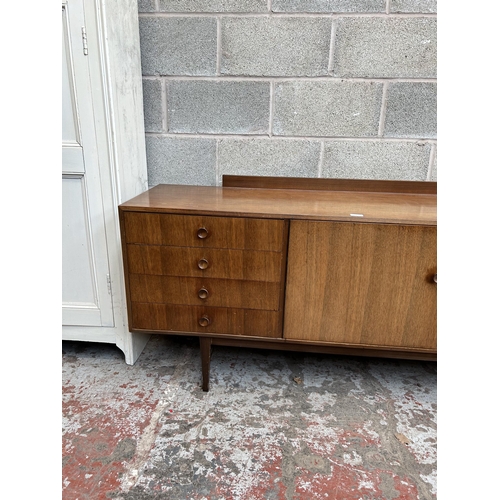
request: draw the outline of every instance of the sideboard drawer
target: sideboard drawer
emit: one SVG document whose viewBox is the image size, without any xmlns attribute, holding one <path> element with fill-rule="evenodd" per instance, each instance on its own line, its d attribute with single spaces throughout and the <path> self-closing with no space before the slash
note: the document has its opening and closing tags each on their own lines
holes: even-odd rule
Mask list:
<svg viewBox="0 0 500 500">
<path fill-rule="evenodd" d="M 227 307 L 251 309 L 279 310 L 280 288 L 280 283 L 248 281 L 165 276 L 131 274 L 129 278 L 130 295 L 132 302 L 142 302 L 193 305 L 205 305 L 219 307 Z"/>
<path fill-rule="evenodd" d="M 150 331 L 210 333 L 239 335 L 259 337 L 272 337 L 277 338 L 281 337 L 280 313 L 276 311 L 264 311 L 198 306 L 186 306 L 152 303 L 142 303 L 132 302 L 132 328 L 137 329 L 142 329 Z"/>
<path fill-rule="evenodd" d="M 189 247 L 201 247 L 257 250 L 281 252 L 283 248 L 283 241 L 285 224 L 284 220 L 221 217 L 163 214 L 136 212 L 124 212 L 124 218 L 126 243 L 135 243 Z"/>
<path fill-rule="evenodd" d="M 282 254 L 277 252 L 270 252 L 247 250 L 205 248 L 196 248 L 152 245 L 128 244 L 127 249 L 129 260 L 129 272 L 135 274 L 146 274 L 176 276 L 221 278 L 243 280 L 279 282 L 281 278 Z"/>
</svg>

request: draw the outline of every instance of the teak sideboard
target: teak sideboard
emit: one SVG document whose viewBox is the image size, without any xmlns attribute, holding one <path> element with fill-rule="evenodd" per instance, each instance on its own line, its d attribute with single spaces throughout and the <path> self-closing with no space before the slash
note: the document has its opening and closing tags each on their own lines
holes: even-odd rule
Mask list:
<svg viewBox="0 0 500 500">
<path fill-rule="evenodd" d="M 202 389 L 208 392 L 211 346 L 220 345 L 428 360 L 437 360 L 437 184 L 433 182 L 223 176 L 223 187 L 159 185 L 119 206 L 129 325 L 130 331 L 199 336 L 202 362 Z"/>
</svg>

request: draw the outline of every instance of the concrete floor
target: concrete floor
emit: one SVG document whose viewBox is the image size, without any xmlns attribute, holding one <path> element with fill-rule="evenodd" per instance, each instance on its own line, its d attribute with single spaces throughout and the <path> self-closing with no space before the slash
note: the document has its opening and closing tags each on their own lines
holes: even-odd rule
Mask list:
<svg viewBox="0 0 500 500">
<path fill-rule="evenodd" d="M 214 346 L 211 368 L 210 393 L 201 392 L 201 365 L 197 338 L 153 336 L 135 366 L 126 366 L 122 352 L 113 345 L 63 341 L 62 373 L 63 391 L 63 415 L 62 464 L 63 500 L 218 499 L 252 500 L 269 499 L 352 499 L 407 500 L 436 498 L 436 363 L 280 352 Z"/>
</svg>

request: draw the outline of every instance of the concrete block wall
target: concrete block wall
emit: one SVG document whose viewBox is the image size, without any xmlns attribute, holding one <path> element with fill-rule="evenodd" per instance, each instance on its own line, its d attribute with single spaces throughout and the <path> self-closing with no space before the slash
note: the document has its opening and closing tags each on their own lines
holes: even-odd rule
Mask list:
<svg viewBox="0 0 500 500">
<path fill-rule="evenodd" d="M 436 74 L 437 28 L 436 0 L 138 0 L 147 156 L 150 187 L 162 183 L 208 185 L 220 185 L 223 174 L 374 179 L 437 180 Z"/>
</svg>

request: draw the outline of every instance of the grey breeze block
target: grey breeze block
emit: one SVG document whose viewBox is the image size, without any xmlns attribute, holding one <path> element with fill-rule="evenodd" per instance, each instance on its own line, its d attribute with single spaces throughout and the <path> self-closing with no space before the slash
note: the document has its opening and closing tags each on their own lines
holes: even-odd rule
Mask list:
<svg viewBox="0 0 500 500">
<path fill-rule="evenodd" d="M 430 158 L 431 144 L 427 143 L 384 141 L 326 141 L 325 146 L 322 173 L 322 177 L 335 178 L 396 180 L 411 180 L 426 181 Z"/>
<path fill-rule="evenodd" d="M 386 8 L 386 0 L 272 0 L 272 12 L 310 12 L 314 13 L 329 12 L 335 13 L 338 12 L 364 12 L 362 13 L 375 12 L 384 13 Z"/>
<path fill-rule="evenodd" d="M 152 12 L 156 11 L 155 0 L 138 0 L 138 12 Z"/>
<path fill-rule="evenodd" d="M 391 12 L 404 13 L 437 13 L 437 0 L 391 0 Z"/>
<path fill-rule="evenodd" d="M 286 177 L 317 177 L 320 154 L 320 142 L 305 140 L 263 139 L 221 139 L 218 148 L 218 164 L 219 180 L 223 174 L 239 175 L 281 176 Z"/>
<path fill-rule="evenodd" d="M 267 0 L 159 0 L 159 10 L 162 12 L 247 12 L 267 12 Z"/>
<path fill-rule="evenodd" d="M 180 133 L 249 134 L 260 134 L 268 132 L 269 124 L 270 86 L 269 82 L 213 81 L 174 81 L 167 84 L 167 120 L 169 132 Z"/>
<path fill-rule="evenodd" d="M 385 125 L 384 136 L 392 137 L 436 138 L 437 133 L 437 83 L 423 83 L 399 82 L 389 85 L 387 96 L 387 107 Z"/>
<path fill-rule="evenodd" d="M 201 138 L 178 138 L 146 136 L 146 143 L 148 178 L 149 188 L 159 184 L 215 185 L 216 153 L 216 140 Z"/>
<path fill-rule="evenodd" d="M 216 71 L 217 49 L 217 22 L 215 18 L 179 17 L 172 18 L 160 17 L 139 17 L 142 71 L 143 75 L 215 75 Z"/>
<path fill-rule="evenodd" d="M 337 77 L 426 78 L 436 78 L 437 46 L 437 23 L 434 17 L 422 17 L 400 18 L 364 17 L 362 18 L 342 18 L 337 21 L 334 46 L 333 75 Z"/>
<path fill-rule="evenodd" d="M 306 136 L 337 136 L 350 137 L 377 136 L 379 123 L 382 94 L 382 84 L 373 82 L 305 81 L 293 81 L 276 84 L 273 133 L 277 135 Z"/>
<path fill-rule="evenodd" d="M 228 75 L 283 76 L 314 76 L 327 75 L 332 21 L 325 18 L 281 18 L 251 17 L 249 18 L 222 18 L 221 23 L 221 74 Z"/>
<path fill-rule="evenodd" d="M 157 80 L 142 79 L 143 93 L 143 100 L 144 118 L 145 132 L 163 132 L 162 94 L 161 81 Z"/>
</svg>

